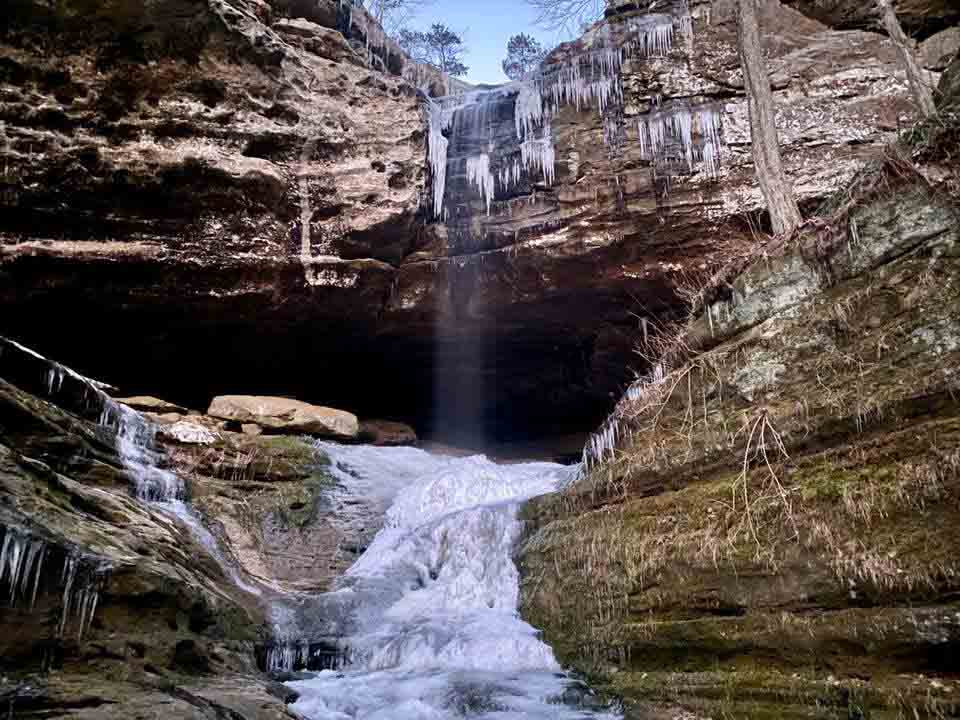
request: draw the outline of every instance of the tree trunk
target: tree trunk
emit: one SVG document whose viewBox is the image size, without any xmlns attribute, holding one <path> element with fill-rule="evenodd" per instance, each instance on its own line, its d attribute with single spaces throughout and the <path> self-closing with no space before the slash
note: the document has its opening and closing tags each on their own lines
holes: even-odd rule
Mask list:
<svg viewBox="0 0 960 720">
<path fill-rule="evenodd" d="M 752 153 L 759 182 L 768 209 L 775 234 L 791 233 L 802 221 L 792 188 L 783 171 L 779 142 L 776 128 L 773 97 L 760 40 L 757 16 L 757 0 L 738 0 L 738 34 L 741 65 L 748 102 L 751 136 Z"/>
<path fill-rule="evenodd" d="M 910 41 L 904 32 L 895 12 L 890 0 L 877 0 L 877 8 L 881 18 L 883 26 L 896 48 L 905 69 L 910 89 L 915 102 L 923 117 L 927 118 L 936 114 L 936 108 L 931 89 L 925 81 Z"/>
</svg>

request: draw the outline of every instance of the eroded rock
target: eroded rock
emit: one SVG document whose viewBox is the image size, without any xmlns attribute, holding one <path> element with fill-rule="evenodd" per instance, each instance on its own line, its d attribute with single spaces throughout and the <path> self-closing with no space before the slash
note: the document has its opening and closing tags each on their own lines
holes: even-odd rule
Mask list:
<svg viewBox="0 0 960 720">
<path fill-rule="evenodd" d="M 291 434 L 307 434 L 338 439 L 351 439 L 356 437 L 359 430 L 359 424 L 356 416 L 345 411 L 314 405 L 296 400 L 278 397 L 232 395 L 213 398 L 207 414 L 215 418 L 242 424 L 255 424 L 270 431 Z"/>
</svg>

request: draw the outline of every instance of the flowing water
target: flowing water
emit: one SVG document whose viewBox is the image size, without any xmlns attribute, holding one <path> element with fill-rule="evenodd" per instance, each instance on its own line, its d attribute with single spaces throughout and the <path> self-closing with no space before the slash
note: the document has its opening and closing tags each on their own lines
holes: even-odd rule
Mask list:
<svg viewBox="0 0 960 720">
<path fill-rule="evenodd" d="M 310 679 L 290 683 L 301 695 L 292 709 L 314 720 L 435 720 L 466 717 L 505 720 L 515 718 L 616 718 L 615 712 L 592 711 L 568 702 L 575 682 L 562 672 L 551 650 L 518 615 L 519 577 L 511 555 L 522 528 L 517 513 L 522 500 L 554 490 L 569 479 L 572 468 L 546 463 L 498 465 L 482 457 L 446 458 L 410 448 L 321 445 L 334 462 L 340 481 L 349 489 L 389 502 L 383 527 L 333 592 L 327 594 L 328 604 L 348 608 L 340 643 L 345 658 L 340 669 L 321 671 Z"/>
</svg>

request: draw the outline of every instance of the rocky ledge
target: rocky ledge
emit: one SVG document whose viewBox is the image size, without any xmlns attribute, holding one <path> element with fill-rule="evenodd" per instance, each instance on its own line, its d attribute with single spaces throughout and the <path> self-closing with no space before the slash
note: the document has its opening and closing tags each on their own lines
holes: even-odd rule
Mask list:
<svg viewBox="0 0 960 720">
<path fill-rule="evenodd" d="M 656 363 L 653 371 L 630 389 L 587 448 L 588 468 L 567 492 L 531 501 L 526 510 L 528 533 L 520 552 L 523 613 L 543 631 L 561 658 L 625 701 L 627 718 L 724 717 L 777 718 L 948 717 L 956 713 L 960 617 L 956 527 L 960 505 L 960 210 L 955 149 L 959 117 L 947 113 L 913 131 L 793 238 L 732 262 L 730 270 L 702 290 L 690 321 L 665 333 L 645 349 Z"/>
<path fill-rule="evenodd" d="M 108 398 L 107 387 L 0 337 L 0 589 L 6 606 L 0 614 L 0 704 L 14 718 L 42 718 L 65 715 L 89 718 L 141 717 L 157 712 L 172 718 L 270 720 L 293 717 L 284 709 L 292 694 L 260 672 L 279 631 L 271 609 L 292 590 L 323 591 L 353 560 L 379 526 L 381 509 L 354 504 L 347 522 L 338 503 L 339 486 L 324 455 L 309 437 L 236 433 L 216 419 L 152 397 L 125 397 L 126 407 L 141 408 L 159 423 L 155 448 L 146 441 L 153 431 L 145 418 Z M 194 428 L 185 438 L 176 426 Z"/>
</svg>

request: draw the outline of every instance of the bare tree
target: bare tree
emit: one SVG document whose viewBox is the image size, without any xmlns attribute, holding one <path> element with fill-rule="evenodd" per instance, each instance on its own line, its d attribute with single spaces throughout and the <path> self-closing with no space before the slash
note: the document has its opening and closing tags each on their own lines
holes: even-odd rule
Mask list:
<svg viewBox="0 0 960 720">
<path fill-rule="evenodd" d="M 548 30 L 559 30 L 573 33 L 578 31 L 583 25 L 588 24 L 602 17 L 606 6 L 606 0 L 526 0 L 537 12 L 536 24 Z"/>
<path fill-rule="evenodd" d="M 468 72 L 468 68 L 462 61 L 466 50 L 461 33 L 455 32 L 442 23 L 434 23 L 427 32 L 414 31 L 407 29 L 401 30 L 398 39 L 400 46 L 410 57 L 419 62 L 431 65 L 453 76 L 462 76 Z"/>
<path fill-rule="evenodd" d="M 877 9 L 883 26 L 896 48 L 907 75 L 909 86 L 915 102 L 924 118 L 936 115 L 936 107 L 931 89 L 925 81 L 919 65 L 911 42 L 904 32 L 890 0 L 876 0 Z"/>
<path fill-rule="evenodd" d="M 757 0 L 737 0 L 738 38 L 739 52 L 747 97 L 751 130 L 752 154 L 761 190 L 766 201 L 775 234 L 792 232 L 802 221 L 791 185 L 784 173 L 778 136 L 775 123 L 775 113 L 772 90 L 766 70 L 766 63 L 760 41 L 757 13 Z"/>
<path fill-rule="evenodd" d="M 367 11 L 381 26 L 389 36 L 396 36 L 404 26 L 408 25 L 422 8 L 431 4 L 434 0 L 367 0 L 366 5 Z"/>
</svg>

